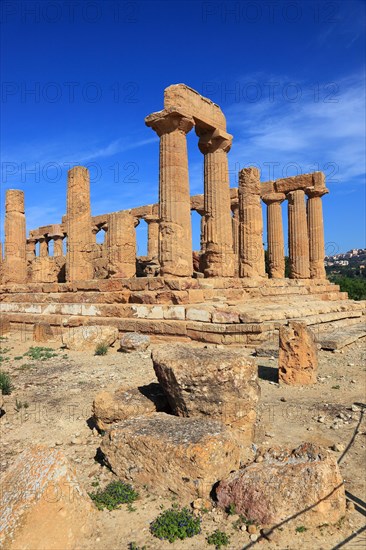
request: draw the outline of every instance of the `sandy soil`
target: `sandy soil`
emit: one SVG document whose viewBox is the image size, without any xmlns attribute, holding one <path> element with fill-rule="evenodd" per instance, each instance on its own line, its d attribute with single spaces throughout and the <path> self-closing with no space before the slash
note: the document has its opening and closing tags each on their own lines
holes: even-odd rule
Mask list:
<svg viewBox="0 0 366 550">
<path fill-rule="evenodd" d="M 335 526 L 324 526 L 300 532 L 296 530 L 301 524 L 301 517 L 277 529 L 270 542 L 261 536 L 257 542 L 251 541 L 248 532 L 234 529 L 233 524 L 237 518 L 216 510 L 202 515 L 202 533 L 196 537 L 171 544 L 154 538 L 149 531 L 149 524 L 162 510 L 171 506 L 173 499 L 155 497 L 139 487 L 140 497 L 134 505 L 135 511 L 128 511 L 126 505 L 112 512 L 99 511 L 93 539 L 82 543 L 82 550 L 120 550 L 129 548 L 131 543 L 150 549 L 193 549 L 214 548 L 206 543 L 206 535 L 218 528 L 230 535 L 231 541 L 228 548 L 238 550 L 257 545 L 263 548 L 295 549 L 360 549 L 366 547 L 366 531 L 361 531 L 366 523 L 365 487 L 366 483 L 365 468 L 366 424 L 363 415 L 366 386 L 366 341 L 360 341 L 338 353 L 320 352 L 319 380 L 316 386 L 299 388 L 279 386 L 276 382 L 276 358 L 257 358 L 262 394 L 255 440 L 256 445 L 288 445 L 294 447 L 305 441 L 316 442 L 330 449 L 335 444 L 343 445 L 344 451 L 333 451 L 338 458 L 348 497 L 357 506 L 350 506 L 345 517 Z M 48 343 L 46 347 L 53 347 L 58 355 L 44 361 L 36 361 L 22 356 L 34 343 L 30 341 L 22 341 L 15 335 L 1 340 L 2 354 L 1 370 L 10 373 L 15 387 L 13 393 L 5 397 L 4 412 L 0 420 L 1 456 L 0 462 L 2 473 L 10 466 L 14 458 L 30 444 L 40 443 L 61 448 L 75 467 L 80 481 L 88 492 L 104 486 L 115 477 L 95 460 L 101 436 L 90 427 L 91 405 L 95 394 L 102 389 L 113 390 L 120 386 L 131 387 L 156 381 L 149 352 L 124 354 L 112 348 L 106 356 L 98 357 L 88 353 L 71 352 L 57 348 L 56 344 Z"/>
</svg>

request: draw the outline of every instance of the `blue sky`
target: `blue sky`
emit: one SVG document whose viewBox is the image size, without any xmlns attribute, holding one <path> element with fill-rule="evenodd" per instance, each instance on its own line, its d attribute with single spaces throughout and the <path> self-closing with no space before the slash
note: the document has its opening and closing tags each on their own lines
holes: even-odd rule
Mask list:
<svg viewBox="0 0 366 550">
<path fill-rule="evenodd" d="M 338 1 L 260 0 L 248 1 L 128 1 L 2 1 L 1 8 L 1 96 L 1 232 L 2 236 L 4 195 L 7 187 L 25 190 L 27 229 L 50 223 L 57 223 L 65 212 L 67 169 L 79 163 L 88 166 L 91 173 L 92 211 L 94 215 L 156 202 L 158 187 L 158 138 L 144 123 L 144 116 L 163 108 L 163 89 L 171 84 L 183 82 L 220 104 L 227 118 L 228 131 L 235 136 L 229 162 L 231 186 L 237 186 L 237 173 L 243 166 L 254 165 L 261 167 L 263 181 L 320 169 L 325 171 L 330 194 L 323 199 L 327 253 L 365 246 L 365 3 L 357 0 Z M 197 138 L 192 131 L 188 136 L 191 194 L 203 192 L 203 160 L 197 146 Z M 139 251 L 143 255 L 146 245 L 146 224 L 137 227 Z M 199 215 L 193 215 L 194 247 L 199 248 Z"/>
</svg>

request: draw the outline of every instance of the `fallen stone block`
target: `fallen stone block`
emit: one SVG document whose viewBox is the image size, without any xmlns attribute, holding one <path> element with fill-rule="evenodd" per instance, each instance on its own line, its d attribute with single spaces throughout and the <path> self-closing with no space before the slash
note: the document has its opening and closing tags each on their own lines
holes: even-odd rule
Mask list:
<svg viewBox="0 0 366 550">
<path fill-rule="evenodd" d="M 149 347 L 150 343 L 150 339 L 148 335 L 141 334 L 134 332 L 128 332 L 123 335 L 120 341 L 120 349 L 125 352 L 141 351 L 145 351 Z"/>
<path fill-rule="evenodd" d="M 97 394 L 93 402 L 92 411 L 96 424 L 99 430 L 106 430 L 110 428 L 113 423 L 133 417 L 150 414 L 161 411 L 167 411 L 169 407 L 167 399 L 160 385 L 156 383 L 148 384 L 150 385 L 130 389 L 120 388 L 114 393 L 103 391 Z"/>
<path fill-rule="evenodd" d="M 221 481 L 217 489 L 218 506 L 225 508 L 231 504 L 235 506 L 236 513 L 244 515 L 248 520 L 264 525 L 274 525 L 295 517 L 301 524 L 310 525 L 318 525 L 326 523 L 336 523 L 345 513 L 346 507 L 345 492 L 342 478 L 336 461 L 327 450 L 309 443 L 305 443 L 293 450 L 278 448 L 269 449 L 256 457 L 261 456 L 262 461 L 254 463 L 236 472 L 231 473 L 227 478 Z"/>
<path fill-rule="evenodd" d="M 18 456 L 10 468 L 5 472 L 0 482 L 0 546 L 5 550 L 73 550 L 83 546 L 82 541 L 91 536 L 96 510 L 89 497 L 79 484 L 74 471 L 60 450 L 50 449 L 39 444 L 28 449 Z"/>
<path fill-rule="evenodd" d="M 279 329 L 279 381 L 289 385 L 303 385 L 316 383 L 317 379 L 318 358 L 317 353 L 317 349 L 313 333 L 304 323 L 292 321 L 286 326 L 282 325 Z"/>
<path fill-rule="evenodd" d="M 159 495 L 165 495 L 170 492 L 178 496 L 181 502 L 190 502 L 199 497 L 205 498 L 209 497 L 212 487 L 216 483 L 239 465 L 240 446 L 224 425 L 216 421 L 193 418 L 181 418 L 163 413 L 155 413 L 148 417 L 141 416 L 117 423 L 102 439 L 101 449 L 109 465 L 119 478 L 128 481 L 137 486 L 147 485 L 152 492 Z"/>
<path fill-rule="evenodd" d="M 198 348 L 187 345 L 171 345 L 155 349 L 152 354 L 154 369 L 159 382 L 166 394 L 173 413 L 179 416 L 209 418 L 218 420 L 227 426 L 240 431 L 242 442 L 252 440 L 254 424 L 256 419 L 256 408 L 260 394 L 260 388 L 258 383 L 257 366 L 253 360 L 239 351 L 213 348 Z"/>
<path fill-rule="evenodd" d="M 118 339 L 118 330 L 116 327 L 99 325 L 90 326 L 84 325 L 85 326 L 70 327 L 62 336 L 62 342 L 65 347 L 71 350 L 78 351 L 87 350 L 93 348 L 94 350 L 97 345 L 104 344 L 108 346 L 112 345 Z"/>
<path fill-rule="evenodd" d="M 38 323 L 33 326 L 33 340 L 37 342 L 46 342 L 53 339 L 54 335 L 50 324 L 48 323 L 40 322 L 42 323 Z"/>
</svg>

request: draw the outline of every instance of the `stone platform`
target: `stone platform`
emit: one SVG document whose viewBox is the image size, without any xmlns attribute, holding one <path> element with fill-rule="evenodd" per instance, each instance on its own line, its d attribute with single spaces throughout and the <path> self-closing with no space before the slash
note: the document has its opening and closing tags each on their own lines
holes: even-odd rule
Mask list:
<svg viewBox="0 0 366 550">
<path fill-rule="evenodd" d="M 139 278 L 95 280 L 69 283 L 50 283 L 12 284 L 0 286 L 1 333 L 20 330 L 26 339 L 33 339 L 34 328 L 41 323 L 49 324 L 49 338 L 61 339 L 61 334 L 81 325 L 108 325 L 117 327 L 120 333 L 135 331 L 148 334 L 155 340 L 188 340 L 217 344 L 244 345 L 254 347 L 264 342 L 278 342 L 278 326 L 291 320 L 302 320 L 313 330 L 319 342 L 326 332 L 336 332 L 365 321 L 366 303 L 348 300 L 347 294 L 340 292 L 339 287 L 323 279 L 271 279 L 215 278 L 207 279 L 181 278 Z"/>
</svg>

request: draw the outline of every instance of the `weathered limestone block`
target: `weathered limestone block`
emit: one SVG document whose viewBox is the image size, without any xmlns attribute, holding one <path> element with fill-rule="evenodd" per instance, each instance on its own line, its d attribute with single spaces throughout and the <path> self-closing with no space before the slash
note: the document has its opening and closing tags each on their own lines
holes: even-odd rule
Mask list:
<svg viewBox="0 0 366 550">
<path fill-rule="evenodd" d="M 96 511 L 89 497 L 79 484 L 74 470 L 60 451 L 37 445 L 28 449 L 18 456 L 3 476 L 0 483 L 1 488 L 0 499 L 0 545 L 5 550 L 72 550 L 82 546 L 91 535 L 96 517 Z"/>
<path fill-rule="evenodd" d="M 136 276 L 136 246 L 135 219 L 129 211 L 123 211 L 110 214 L 109 216 L 108 229 L 106 235 L 106 243 L 108 254 L 108 275 L 111 276 L 126 278 Z"/>
<path fill-rule="evenodd" d="M 90 204 L 90 178 L 88 169 L 81 166 L 77 166 L 68 171 L 67 206 L 67 217 L 66 221 L 67 229 L 67 248 L 66 271 L 66 280 L 70 282 L 77 281 L 88 280 L 93 278 L 93 269 L 92 256 L 95 239 L 92 232 L 92 224 Z"/>
<path fill-rule="evenodd" d="M 224 509 L 232 503 L 235 507 L 236 513 L 244 515 L 248 520 L 264 525 L 279 524 L 298 514 L 298 524 L 316 526 L 326 523 L 335 523 L 344 516 L 346 507 L 345 494 L 343 479 L 336 461 L 326 450 L 310 443 L 305 443 L 293 450 L 276 448 L 260 453 L 264 461 L 251 464 L 245 468 L 231 474 L 225 479 L 221 481 L 217 489 L 218 505 Z"/>
<path fill-rule="evenodd" d="M 248 277 L 252 278 L 265 277 L 265 267 L 263 241 L 263 224 L 260 194 L 260 173 L 258 169 L 254 167 L 242 169 L 239 173 L 239 187 L 238 191 L 239 197 L 239 273 L 240 277 Z"/>
<path fill-rule="evenodd" d="M 65 263 L 65 259 L 60 257 L 56 258 L 45 256 L 33 258 L 35 259 L 30 264 L 31 282 L 41 282 L 48 283 L 57 282 L 59 279 L 59 275 L 62 268 L 60 265 L 60 263 L 62 267 Z"/>
<path fill-rule="evenodd" d="M 235 350 L 223 350 L 208 348 L 197 348 L 187 345 L 169 345 L 154 350 L 152 354 L 154 369 L 159 382 L 164 389 L 173 412 L 178 416 L 211 418 L 220 421 L 231 428 L 240 430 L 242 442 L 251 441 L 253 434 L 253 429 L 256 418 L 256 407 L 259 399 L 260 391 L 257 375 L 257 367 L 252 359 Z"/>
<path fill-rule="evenodd" d="M 154 494 L 165 495 L 169 492 L 179 495 L 182 504 L 200 497 L 208 497 L 214 484 L 239 465 L 239 446 L 226 427 L 219 422 L 200 418 L 181 418 L 163 413 L 156 413 L 148 417 L 137 417 L 116 424 L 102 439 L 101 449 L 113 471 L 121 478 L 139 486 L 147 485 Z"/>
<path fill-rule="evenodd" d="M 53 339 L 54 335 L 50 324 L 45 322 L 42 322 L 34 324 L 33 329 L 33 340 L 37 342 L 46 342 Z"/>
<path fill-rule="evenodd" d="M 150 344 L 150 340 L 149 336 L 133 332 L 128 332 L 123 335 L 120 341 L 120 349 L 125 352 L 144 351 L 148 348 Z"/>
<path fill-rule="evenodd" d="M 317 380 L 317 374 L 318 362 L 317 349 L 313 333 L 304 323 L 292 321 L 287 326 L 281 325 L 279 331 L 279 381 L 291 385 L 315 384 Z"/>
<path fill-rule="evenodd" d="M 299 189 L 303 190 L 308 187 L 325 188 L 325 176 L 323 172 L 315 172 L 308 174 L 301 174 L 297 176 L 294 176 L 276 180 L 274 183 L 275 191 L 282 193 L 288 193 Z"/>
<path fill-rule="evenodd" d="M 146 386 L 130 389 L 120 388 L 114 393 L 103 391 L 97 394 L 93 402 L 92 411 L 97 425 L 100 430 L 107 430 L 114 423 L 131 418 L 144 415 L 145 416 L 156 412 L 167 411 L 169 407 L 166 396 L 158 383 L 152 383 Z"/>
<path fill-rule="evenodd" d="M 100 344 L 104 344 L 108 346 L 112 345 L 118 338 L 118 330 L 116 327 L 100 325 L 70 327 L 62 336 L 62 342 L 65 347 L 71 350 L 77 351 L 81 351 L 89 349 L 95 349 L 96 346 Z"/>
<path fill-rule="evenodd" d="M 24 204 L 24 195 L 23 191 L 10 189 L 6 191 L 5 212 L 5 258 L 2 267 L 2 280 L 3 284 L 10 283 L 25 283 L 27 279 L 26 242 L 26 226 Z"/>
</svg>

